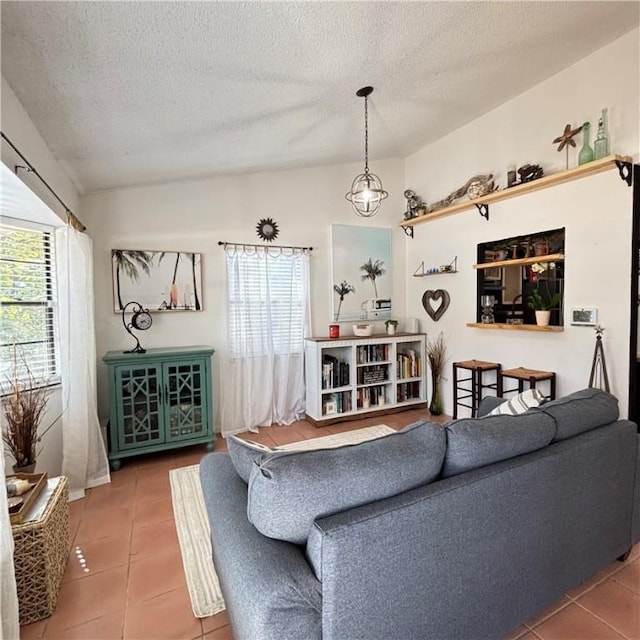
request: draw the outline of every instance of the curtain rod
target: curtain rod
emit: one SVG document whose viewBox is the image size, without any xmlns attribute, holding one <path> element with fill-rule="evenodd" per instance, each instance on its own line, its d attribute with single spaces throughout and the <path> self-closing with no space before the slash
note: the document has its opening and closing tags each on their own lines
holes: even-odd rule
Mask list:
<svg viewBox="0 0 640 640">
<path fill-rule="evenodd" d="M 35 168 L 26 158 L 21 152 L 13 143 L 4 132 L 0 131 L 1 136 L 18 155 L 27 166 L 17 165 L 14 166 L 14 172 L 17 176 L 18 169 L 22 168 L 35 175 L 36 175 L 43 184 L 63 207 L 67 217 L 67 223 L 73 228 L 82 232 L 86 230 L 86 227 L 69 208 Z"/>
<path fill-rule="evenodd" d="M 261 248 L 270 249 L 270 248 L 283 250 L 284 249 L 298 250 L 305 251 L 312 251 L 314 247 L 291 246 L 269 245 L 263 245 L 244 243 L 227 242 L 219 241 L 218 244 L 220 246 L 229 246 L 260 249 Z"/>
</svg>

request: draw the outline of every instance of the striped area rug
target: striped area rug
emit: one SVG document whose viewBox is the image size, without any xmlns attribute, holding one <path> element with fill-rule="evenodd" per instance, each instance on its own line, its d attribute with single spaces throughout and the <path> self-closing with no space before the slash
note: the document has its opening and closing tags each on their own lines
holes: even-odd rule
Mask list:
<svg viewBox="0 0 640 640">
<path fill-rule="evenodd" d="M 185 575 L 194 615 L 199 618 L 211 616 L 224 610 L 225 606 L 217 575 L 213 566 L 209 524 L 199 478 L 199 464 L 169 471 L 174 517 L 182 556 Z M 325 448 L 332 448 L 374 439 L 395 432 L 386 425 L 377 425 L 348 432 L 306 440 L 278 447 L 277 450 L 307 450 Z"/>
</svg>

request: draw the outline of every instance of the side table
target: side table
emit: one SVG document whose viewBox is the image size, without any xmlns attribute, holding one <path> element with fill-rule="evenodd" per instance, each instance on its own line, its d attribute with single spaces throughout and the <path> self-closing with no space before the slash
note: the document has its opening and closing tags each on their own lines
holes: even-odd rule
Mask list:
<svg viewBox="0 0 640 640">
<path fill-rule="evenodd" d="M 68 481 L 65 476 L 49 479 L 47 487 L 30 512 L 35 514 L 34 519 L 12 526 L 12 532 L 14 540 L 14 560 L 19 609 L 19 621 L 21 626 L 49 617 L 55 609 L 62 580 L 68 559 L 69 545 L 68 535 L 69 527 Z"/>
</svg>

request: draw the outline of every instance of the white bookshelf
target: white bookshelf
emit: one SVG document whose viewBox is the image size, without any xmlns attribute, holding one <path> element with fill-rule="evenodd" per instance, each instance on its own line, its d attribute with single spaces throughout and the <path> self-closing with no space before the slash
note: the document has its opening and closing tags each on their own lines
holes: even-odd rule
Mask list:
<svg viewBox="0 0 640 640">
<path fill-rule="evenodd" d="M 361 417 L 368 414 L 393 412 L 426 404 L 425 349 L 425 334 L 398 333 L 394 335 L 381 334 L 368 337 L 351 336 L 334 339 L 326 338 L 308 338 L 305 344 L 306 419 L 318 425 Z"/>
</svg>

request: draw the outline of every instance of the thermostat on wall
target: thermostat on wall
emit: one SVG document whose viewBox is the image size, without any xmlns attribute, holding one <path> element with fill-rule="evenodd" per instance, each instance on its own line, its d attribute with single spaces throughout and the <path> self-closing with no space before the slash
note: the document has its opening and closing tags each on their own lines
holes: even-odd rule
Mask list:
<svg viewBox="0 0 640 640">
<path fill-rule="evenodd" d="M 597 323 L 597 308 L 571 308 L 571 325 L 595 326 Z"/>
</svg>

